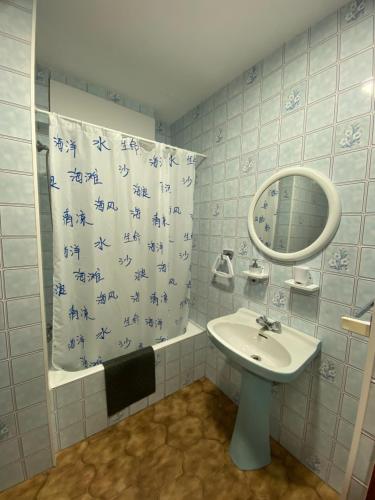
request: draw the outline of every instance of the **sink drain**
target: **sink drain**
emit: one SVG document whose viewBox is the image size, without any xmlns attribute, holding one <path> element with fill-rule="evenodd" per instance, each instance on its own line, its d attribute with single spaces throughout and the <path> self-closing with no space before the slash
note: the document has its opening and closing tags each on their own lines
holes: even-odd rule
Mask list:
<svg viewBox="0 0 375 500">
<path fill-rule="evenodd" d="M 255 360 L 260 361 L 261 361 L 261 357 L 258 355 L 251 355 L 250 357 Z"/>
</svg>

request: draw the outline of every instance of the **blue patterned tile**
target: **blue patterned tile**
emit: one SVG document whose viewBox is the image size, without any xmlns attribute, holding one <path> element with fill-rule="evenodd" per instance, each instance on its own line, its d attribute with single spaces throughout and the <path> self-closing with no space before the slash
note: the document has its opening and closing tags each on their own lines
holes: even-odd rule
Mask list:
<svg viewBox="0 0 375 500">
<path fill-rule="evenodd" d="M 305 89 L 306 85 L 304 81 L 298 84 L 293 86 L 285 91 L 283 95 L 282 112 L 284 113 L 288 113 L 298 109 L 305 105 L 305 95 L 306 91 Z"/>
<path fill-rule="evenodd" d="M 285 289 L 281 288 L 274 287 L 270 287 L 269 293 L 270 295 L 270 305 L 275 308 L 279 310 L 288 310 L 289 298 L 289 291 Z"/>
<path fill-rule="evenodd" d="M 369 137 L 370 120 L 369 117 L 358 118 L 358 119 L 342 123 L 336 126 L 336 131 L 335 152 L 344 152 L 363 147 L 368 145 Z"/>
<path fill-rule="evenodd" d="M 337 246 L 332 245 L 326 250 L 325 255 L 325 269 L 334 272 L 346 274 L 355 274 L 357 255 L 357 248 L 348 246 L 349 247 Z"/>
<path fill-rule="evenodd" d="M 254 65 L 246 71 L 245 72 L 243 76 L 244 81 L 244 85 L 247 86 L 255 85 L 259 80 L 259 78 L 261 74 L 261 65 L 259 64 L 255 64 L 257 65 Z"/>
<path fill-rule="evenodd" d="M 340 14 L 341 22 L 341 26 L 344 28 L 351 25 L 356 22 L 361 20 L 364 17 L 373 11 L 373 0 L 351 0 L 348 4 L 341 8 Z"/>
</svg>

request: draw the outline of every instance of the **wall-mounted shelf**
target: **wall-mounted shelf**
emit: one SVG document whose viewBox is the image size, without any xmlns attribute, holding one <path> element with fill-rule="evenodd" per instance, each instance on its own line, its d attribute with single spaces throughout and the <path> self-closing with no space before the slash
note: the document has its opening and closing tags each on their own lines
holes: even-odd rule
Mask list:
<svg viewBox="0 0 375 500">
<path fill-rule="evenodd" d="M 259 272 L 254 271 L 250 270 L 245 270 L 241 272 L 250 279 L 254 281 L 264 281 L 269 279 L 269 274 L 263 271 Z"/>
<path fill-rule="evenodd" d="M 319 285 L 313 284 L 305 285 L 297 283 L 292 279 L 290 279 L 285 281 L 285 283 L 291 287 L 304 292 L 308 293 L 312 293 L 320 289 Z"/>
</svg>

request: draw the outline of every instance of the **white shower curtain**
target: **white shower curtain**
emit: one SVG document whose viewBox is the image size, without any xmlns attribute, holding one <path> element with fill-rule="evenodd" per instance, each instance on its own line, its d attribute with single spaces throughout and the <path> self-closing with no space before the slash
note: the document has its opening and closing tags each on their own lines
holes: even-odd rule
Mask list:
<svg viewBox="0 0 375 500">
<path fill-rule="evenodd" d="M 50 118 L 50 179 L 53 221 L 54 265 L 53 336 L 52 363 L 56 369 L 75 370 L 85 368 L 145 346 L 154 344 L 184 333 L 187 324 L 190 287 L 190 261 L 192 242 L 192 223 L 195 156 L 185 151 L 143 141 L 95 126 L 66 119 L 53 114 Z"/>
</svg>

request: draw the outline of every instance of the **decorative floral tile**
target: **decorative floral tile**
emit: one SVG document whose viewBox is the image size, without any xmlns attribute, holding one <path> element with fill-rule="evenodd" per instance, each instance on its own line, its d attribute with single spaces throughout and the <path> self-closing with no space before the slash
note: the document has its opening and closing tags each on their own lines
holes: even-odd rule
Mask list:
<svg viewBox="0 0 375 500">
<path fill-rule="evenodd" d="M 252 85 L 258 81 L 259 79 L 261 69 L 260 64 L 256 64 L 247 70 L 244 74 L 244 84 L 248 86 Z"/>
<path fill-rule="evenodd" d="M 284 92 L 283 97 L 282 112 L 287 113 L 303 107 L 305 103 L 305 86 L 306 88 L 305 82 L 301 83 L 291 87 Z"/>
<path fill-rule="evenodd" d="M 344 29 L 346 25 L 354 24 L 352 23 L 361 19 L 366 15 L 373 10 L 373 4 L 372 0 L 353 0 L 341 9 L 341 24 Z"/>
<path fill-rule="evenodd" d="M 325 254 L 325 269 L 335 272 L 347 274 L 353 274 L 355 273 L 357 254 L 357 247 L 330 246 L 327 250 Z"/>
<path fill-rule="evenodd" d="M 368 145 L 369 136 L 370 118 L 365 116 L 364 118 L 360 118 L 337 125 L 336 130 L 336 141 L 335 148 L 336 152 L 343 152 L 364 147 Z"/>
<path fill-rule="evenodd" d="M 289 291 L 286 290 L 281 288 L 271 287 L 270 288 L 270 292 L 271 306 L 280 310 L 286 310 L 288 309 L 289 299 Z"/>
</svg>

